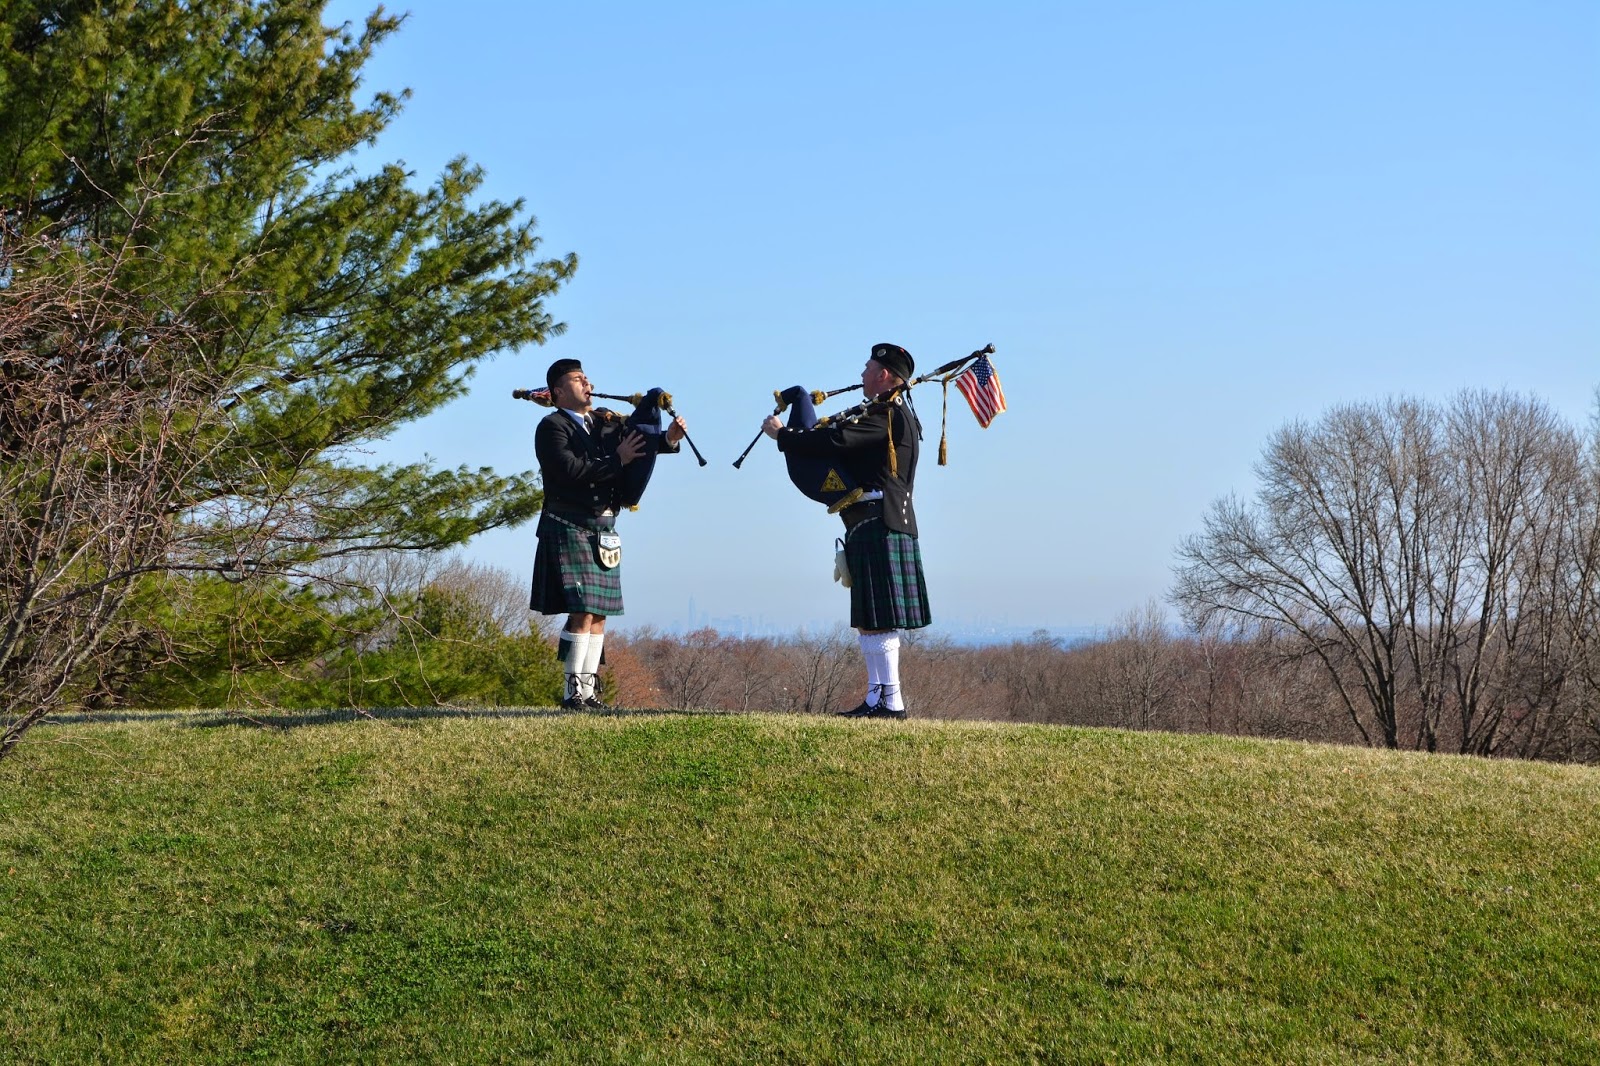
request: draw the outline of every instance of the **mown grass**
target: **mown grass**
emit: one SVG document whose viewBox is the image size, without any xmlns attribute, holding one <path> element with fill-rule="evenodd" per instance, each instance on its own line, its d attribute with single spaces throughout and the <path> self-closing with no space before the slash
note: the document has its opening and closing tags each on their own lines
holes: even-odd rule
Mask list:
<svg viewBox="0 0 1600 1066">
<path fill-rule="evenodd" d="M 564 717 L 533 712 L 525 716 L 316 721 L 269 729 L 203 714 L 41 728 L 0 772 L 0 1047 L 16 1062 L 1516 1062 L 1600 1062 L 1600 771 L 1224 739 L 1033 727 L 713 716 Z"/>
</svg>

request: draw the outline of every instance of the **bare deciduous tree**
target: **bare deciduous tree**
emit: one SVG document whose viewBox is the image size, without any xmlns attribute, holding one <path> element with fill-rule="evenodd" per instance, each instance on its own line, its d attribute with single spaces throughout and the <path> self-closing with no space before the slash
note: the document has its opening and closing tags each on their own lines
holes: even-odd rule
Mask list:
<svg viewBox="0 0 1600 1066">
<path fill-rule="evenodd" d="M 723 687 L 728 695 L 728 709 L 745 712 L 770 705 L 773 686 L 782 669 L 774 641 L 764 638 L 735 639 L 729 638 L 724 641 L 724 657 L 728 676 Z"/>
<path fill-rule="evenodd" d="M 186 307 L 162 305 L 145 294 L 132 298 L 117 279 L 141 251 L 130 242 L 107 251 L 0 229 L 0 685 L 5 691 L 4 717 L 0 719 L 0 758 L 9 753 L 30 727 L 65 700 L 91 659 L 106 647 L 134 577 L 184 565 L 213 548 L 204 530 L 190 521 L 191 488 L 214 455 L 232 382 L 207 364 L 206 337 L 191 325 Z"/>
<path fill-rule="evenodd" d="M 1003 689 L 993 681 L 989 671 L 977 668 L 977 662 L 970 649 L 957 644 L 946 637 L 929 636 L 919 630 L 918 638 L 904 643 L 901 650 L 901 674 L 905 684 L 906 699 L 914 714 L 951 719 L 1002 719 L 1026 718 L 1032 711 L 1032 707 L 1020 707 L 1010 704 Z"/>
<path fill-rule="evenodd" d="M 1409 399 L 1336 407 L 1314 425 L 1295 423 L 1275 434 L 1258 469 L 1263 483 L 1253 507 L 1233 498 L 1216 503 L 1201 534 L 1184 542 L 1174 599 L 1199 629 L 1221 617 L 1291 636 L 1322 664 L 1353 725 L 1368 743 L 1493 754 L 1509 748 L 1536 749 L 1543 734 L 1562 716 L 1559 649 L 1569 641 L 1557 619 L 1583 614 L 1595 588 L 1582 580 L 1595 503 L 1583 489 L 1585 467 L 1578 438 L 1540 402 L 1503 393 L 1468 392 L 1441 411 Z"/>
<path fill-rule="evenodd" d="M 861 661 L 858 646 L 846 629 L 839 627 L 825 633 L 802 633 L 786 645 L 786 668 L 774 682 L 780 709 L 793 713 L 817 714 L 839 709 L 853 681 L 861 675 Z"/>
<path fill-rule="evenodd" d="M 1141 608 L 1124 614 L 1112 627 L 1106 642 L 1110 669 L 1102 673 L 1097 686 L 1099 698 L 1120 724 L 1144 730 L 1162 727 L 1161 719 L 1176 697 L 1174 674 L 1176 663 L 1165 615 L 1158 603 L 1150 601 Z"/>
<path fill-rule="evenodd" d="M 652 651 L 652 658 L 658 683 L 669 709 L 680 710 L 698 709 L 712 706 L 715 690 L 723 678 L 721 666 L 722 641 L 715 629 L 703 628 L 684 635 L 681 639 L 658 641 Z"/>
</svg>

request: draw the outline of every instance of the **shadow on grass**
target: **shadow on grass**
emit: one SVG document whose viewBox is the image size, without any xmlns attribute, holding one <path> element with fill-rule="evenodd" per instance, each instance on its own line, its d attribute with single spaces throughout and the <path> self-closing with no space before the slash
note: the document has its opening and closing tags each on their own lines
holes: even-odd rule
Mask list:
<svg viewBox="0 0 1600 1066">
<path fill-rule="evenodd" d="M 403 707 L 366 709 L 326 709 L 295 711 L 126 711 L 88 712 L 53 715 L 40 722 L 40 726 L 164 721 L 182 722 L 192 728 L 240 727 L 266 729 L 289 729 L 366 720 L 401 723 L 441 719 L 608 717 L 722 716 L 736 713 L 716 710 L 614 709 L 584 711 L 571 711 L 556 707 L 482 708 Z"/>
</svg>

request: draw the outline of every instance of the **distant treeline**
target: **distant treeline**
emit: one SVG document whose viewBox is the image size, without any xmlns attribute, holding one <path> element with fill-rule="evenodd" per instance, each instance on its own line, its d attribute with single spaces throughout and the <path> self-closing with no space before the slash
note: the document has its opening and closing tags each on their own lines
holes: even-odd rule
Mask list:
<svg viewBox="0 0 1600 1066">
<path fill-rule="evenodd" d="M 1224 734 L 1354 744 L 1368 743 L 1320 662 L 1305 655 L 1297 642 L 1266 636 L 1175 635 L 1154 604 L 1118 623 L 1102 641 L 1067 644 L 1045 634 L 1007 644 L 973 647 L 910 633 L 901 646 L 902 675 L 913 717 L 987 720 Z M 824 714 L 853 706 L 862 696 L 863 669 L 852 632 L 771 638 L 738 638 L 707 630 L 678 635 L 643 630 L 609 641 L 608 650 L 618 697 L 626 706 L 672 709 L 771 710 Z M 1450 727 L 1461 719 L 1448 719 L 1434 732 L 1432 750 L 1581 762 L 1600 762 L 1600 704 L 1592 692 L 1587 700 L 1508 703 L 1490 742 Z M 1421 707 L 1401 705 L 1401 735 L 1419 749 Z"/>
<path fill-rule="evenodd" d="M 554 706 L 562 693 L 552 619 L 527 620 L 521 580 L 502 570 L 463 562 L 395 555 L 370 561 L 327 588 L 269 589 L 205 579 L 166 577 L 147 588 L 145 625 L 128 627 L 86 702 L 91 706 L 272 708 L 438 706 Z M 1041 723 L 1224 734 L 1358 744 L 1383 743 L 1353 714 L 1322 661 L 1298 638 L 1269 632 L 1189 633 L 1174 627 L 1160 606 L 1152 602 L 1109 627 L 1103 640 L 1067 642 L 1043 632 L 1011 643 L 971 646 L 921 632 L 906 633 L 900 656 L 912 717 Z M 801 632 L 783 637 L 736 638 L 708 628 L 685 633 L 617 627 L 608 639 L 602 679 L 611 702 L 623 708 L 827 714 L 854 706 L 863 695 L 864 669 L 853 631 Z M 1442 717 L 1431 730 L 1422 728 L 1423 707 L 1410 697 L 1399 702 L 1399 748 L 1600 763 L 1600 692 L 1574 682 L 1553 699 L 1547 689 L 1507 671 L 1495 692 L 1496 728 L 1463 731 L 1460 715 Z"/>
</svg>

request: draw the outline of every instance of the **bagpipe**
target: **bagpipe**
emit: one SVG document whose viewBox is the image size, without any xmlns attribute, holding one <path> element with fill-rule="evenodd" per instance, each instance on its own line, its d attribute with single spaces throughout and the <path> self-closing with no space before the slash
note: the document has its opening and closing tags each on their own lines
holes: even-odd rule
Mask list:
<svg viewBox="0 0 1600 1066">
<path fill-rule="evenodd" d="M 621 423 L 623 433 L 637 430 L 649 440 L 649 445 L 643 453 L 623 467 L 621 501 L 623 506 L 636 509 L 652 475 L 658 451 L 656 439 L 663 435 L 662 411 L 675 420 L 678 416 L 672 405 L 673 401 L 671 394 L 658 387 L 645 392 L 624 396 L 594 392 L 590 397 L 628 402 L 634 406 L 632 412 L 625 416 L 609 408 L 593 408 L 590 413 L 598 423 L 607 425 Z M 547 407 L 555 407 L 548 387 L 533 389 L 513 389 L 512 397 Z M 707 462 L 686 432 L 684 437 L 700 466 L 706 466 Z"/>
<path fill-rule="evenodd" d="M 773 393 L 776 404 L 773 416 L 790 411 L 786 425 L 788 429 L 808 430 L 861 417 L 873 409 L 900 402 L 902 393 L 908 394 L 912 386 L 938 379 L 945 388 L 945 406 L 941 416 L 941 435 L 938 454 L 938 465 L 948 465 L 945 426 L 948 404 L 948 385 L 977 361 L 995 352 L 993 343 L 905 382 L 882 397 L 873 398 L 829 416 L 817 417 L 816 407 L 832 397 L 861 389 L 861 383 L 828 391 L 806 389 L 798 385 Z M 825 458 L 784 452 L 789 478 L 804 495 L 828 506 L 829 513 L 835 513 L 854 502 L 864 491 L 849 471 Z M 732 465 L 738 469 L 764 434 L 760 431 Z M 893 462 L 893 439 L 890 435 L 890 455 Z"/>
</svg>

